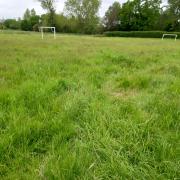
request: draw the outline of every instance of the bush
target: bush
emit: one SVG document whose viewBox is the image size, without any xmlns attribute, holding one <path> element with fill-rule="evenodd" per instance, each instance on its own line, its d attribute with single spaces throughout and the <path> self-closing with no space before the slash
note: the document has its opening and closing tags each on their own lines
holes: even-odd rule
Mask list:
<svg viewBox="0 0 180 180">
<path fill-rule="evenodd" d="M 20 23 L 19 19 L 18 21 L 14 19 L 8 19 L 3 22 L 5 23 L 3 23 L 6 28 L 10 29 L 14 29 L 15 30 L 20 29 Z"/>
<path fill-rule="evenodd" d="M 110 37 L 132 37 L 147 38 L 162 38 L 163 34 L 168 33 L 169 33 L 169 32 L 157 31 L 107 31 L 109 32 L 104 32 L 104 35 Z M 177 34 L 179 39 L 180 37 L 180 32 L 170 32 L 171 34 Z"/>
<path fill-rule="evenodd" d="M 33 31 L 34 31 L 38 32 L 39 30 L 39 25 L 37 24 L 36 23 L 33 27 Z"/>
<path fill-rule="evenodd" d="M 27 19 L 21 21 L 21 29 L 25 31 L 38 31 L 38 26 L 40 17 L 38 16 L 31 16 L 33 17 L 29 17 L 31 18 L 27 20 Z"/>
<path fill-rule="evenodd" d="M 78 24 L 76 19 L 72 17 L 73 18 L 68 18 L 63 15 L 64 14 L 57 15 L 56 13 L 55 20 L 55 24 L 57 32 L 70 33 L 77 33 L 78 31 Z"/>
<path fill-rule="evenodd" d="M 30 21 L 26 20 L 22 20 L 21 23 L 21 29 L 24 31 L 31 31 L 32 30 L 31 26 Z"/>
<path fill-rule="evenodd" d="M 0 30 L 3 30 L 4 28 L 3 24 L 1 22 L 0 24 Z"/>
</svg>

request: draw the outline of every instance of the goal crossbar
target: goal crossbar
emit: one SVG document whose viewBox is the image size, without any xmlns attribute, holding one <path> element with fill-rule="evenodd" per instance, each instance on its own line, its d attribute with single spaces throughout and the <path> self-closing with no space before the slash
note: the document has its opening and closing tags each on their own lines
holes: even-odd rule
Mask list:
<svg viewBox="0 0 180 180">
<path fill-rule="evenodd" d="M 177 39 L 178 35 L 176 34 L 163 34 L 162 39 L 163 41 L 165 37 L 168 36 L 174 36 L 175 38 L 175 42 Z"/>
<path fill-rule="evenodd" d="M 43 29 L 51 29 L 52 30 L 54 35 L 54 39 L 56 39 L 56 28 L 54 27 L 40 27 L 39 30 L 40 30 L 42 39 L 44 39 L 44 33 Z"/>
</svg>

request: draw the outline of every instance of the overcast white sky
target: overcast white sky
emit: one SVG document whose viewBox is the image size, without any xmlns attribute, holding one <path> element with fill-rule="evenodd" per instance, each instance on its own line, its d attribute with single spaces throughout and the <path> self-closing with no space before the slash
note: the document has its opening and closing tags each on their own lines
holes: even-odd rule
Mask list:
<svg viewBox="0 0 180 180">
<path fill-rule="evenodd" d="M 38 15 L 44 12 L 41 7 L 39 3 L 35 0 L 0 0 L 0 19 L 5 18 L 15 18 L 22 17 L 24 13 L 24 11 L 28 8 L 30 9 L 35 8 L 35 9 Z M 107 10 L 107 8 L 116 0 L 102 0 L 102 3 L 100 11 L 100 15 L 103 16 L 105 11 Z M 63 10 L 65 0 L 58 0 L 57 5 L 57 12 L 62 12 Z M 125 0 L 120 0 L 120 2 L 125 2 Z"/>
<path fill-rule="evenodd" d="M 44 12 L 41 7 L 39 3 L 35 0 L 0 0 L 0 19 L 5 18 L 15 18 L 22 17 L 24 13 L 24 12 L 27 8 L 31 9 L 33 8 L 36 10 L 37 14 L 41 14 Z M 102 0 L 102 3 L 101 8 L 99 13 L 102 17 L 103 16 L 105 12 L 108 8 L 115 0 Z M 57 12 L 61 12 L 63 11 L 64 3 L 65 0 L 58 0 L 57 7 Z M 121 4 L 127 0 L 119 0 Z"/>
</svg>

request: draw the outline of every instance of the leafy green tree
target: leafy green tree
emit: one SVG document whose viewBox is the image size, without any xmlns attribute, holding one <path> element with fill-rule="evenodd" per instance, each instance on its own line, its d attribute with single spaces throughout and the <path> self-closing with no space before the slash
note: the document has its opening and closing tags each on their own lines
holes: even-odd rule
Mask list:
<svg viewBox="0 0 180 180">
<path fill-rule="evenodd" d="M 24 20 L 29 20 L 31 16 L 31 13 L 29 9 L 26 9 L 26 10 L 23 17 Z"/>
<path fill-rule="evenodd" d="M 48 14 L 48 25 L 53 26 L 55 25 L 55 22 L 54 21 L 56 8 L 55 7 L 55 0 L 37 0 L 40 2 L 43 9 L 47 10 Z"/>
<path fill-rule="evenodd" d="M 3 23 L 0 22 L 0 30 L 3 30 L 4 28 Z"/>
<path fill-rule="evenodd" d="M 121 17 L 122 23 L 121 25 L 122 29 L 127 30 L 154 30 L 158 21 L 159 16 L 160 18 L 160 13 L 161 7 L 160 9 L 161 1 L 162 0 L 134 0 L 132 1 L 128 0 L 127 2 L 123 4 L 121 13 Z"/>
<path fill-rule="evenodd" d="M 124 30 L 138 30 L 137 23 L 138 16 L 139 12 L 139 5 L 140 5 L 138 1 L 132 1 L 128 0 L 127 2 L 123 4 L 121 12 L 121 28 Z"/>
<path fill-rule="evenodd" d="M 24 14 L 24 18 L 21 22 L 21 29 L 25 31 L 30 31 L 39 29 L 36 27 L 38 26 L 40 17 L 36 15 L 36 11 L 33 9 L 31 10 L 27 9 Z"/>
<path fill-rule="evenodd" d="M 32 17 L 36 16 L 36 12 L 34 8 L 30 11 L 31 18 Z"/>
<path fill-rule="evenodd" d="M 4 26 L 8 29 L 12 29 L 17 30 L 15 29 L 20 29 L 20 23 L 19 19 L 18 21 L 15 19 L 6 19 L 4 22 Z"/>
<path fill-rule="evenodd" d="M 170 9 L 170 10 L 176 17 L 180 18 L 180 0 L 168 0 L 169 5 Z"/>
<path fill-rule="evenodd" d="M 141 3 L 140 18 L 139 27 L 140 25 L 139 29 L 142 30 L 155 30 L 157 28 L 157 24 L 160 17 L 161 7 L 160 8 L 161 4 L 161 0 L 142 0 Z M 143 28 L 140 28 L 141 27 Z"/>
<path fill-rule="evenodd" d="M 168 0 L 169 8 L 169 16 L 171 16 L 171 23 L 173 27 L 173 30 L 180 30 L 180 0 Z"/>
<path fill-rule="evenodd" d="M 56 13 L 55 20 L 56 25 L 56 29 L 58 32 L 71 33 L 77 33 L 78 31 L 78 26 L 77 19 L 73 17 L 67 17 L 63 14 L 59 14 L 58 16 Z"/>
<path fill-rule="evenodd" d="M 101 1 L 99 0 L 67 0 L 65 3 L 65 9 L 68 16 L 76 18 L 78 22 L 79 30 L 80 32 L 87 33 L 93 33 L 95 32 L 99 22 L 98 13 L 101 3 Z"/>
<path fill-rule="evenodd" d="M 21 23 L 21 29 L 24 31 L 31 31 L 32 29 L 32 25 L 31 27 L 30 21 L 25 19 L 26 20 L 22 20 Z"/>
<path fill-rule="evenodd" d="M 104 21 L 105 26 L 106 30 L 119 30 L 120 28 L 121 17 L 120 16 L 121 10 L 121 6 L 119 2 L 114 2 L 109 8 L 105 14 Z"/>
</svg>

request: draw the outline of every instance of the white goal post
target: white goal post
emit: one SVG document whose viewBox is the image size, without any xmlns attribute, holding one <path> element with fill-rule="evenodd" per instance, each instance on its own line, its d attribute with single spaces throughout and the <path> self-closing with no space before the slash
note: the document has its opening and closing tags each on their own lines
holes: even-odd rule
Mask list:
<svg viewBox="0 0 180 180">
<path fill-rule="evenodd" d="M 175 42 L 177 39 L 178 35 L 176 34 L 163 34 L 162 39 L 163 41 L 165 37 L 168 36 L 174 36 L 175 38 Z"/>
<path fill-rule="evenodd" d="M 42 39 L 44 39 L 44 31 L 42 30 L 47 29 L 51 29 L 51 31 L 52 31 L 54 35 L 54 39 L 56 39 L 56 28 L 54 27 L 40 27 L 39 30 L 40 30 Z"/>
</svg>

